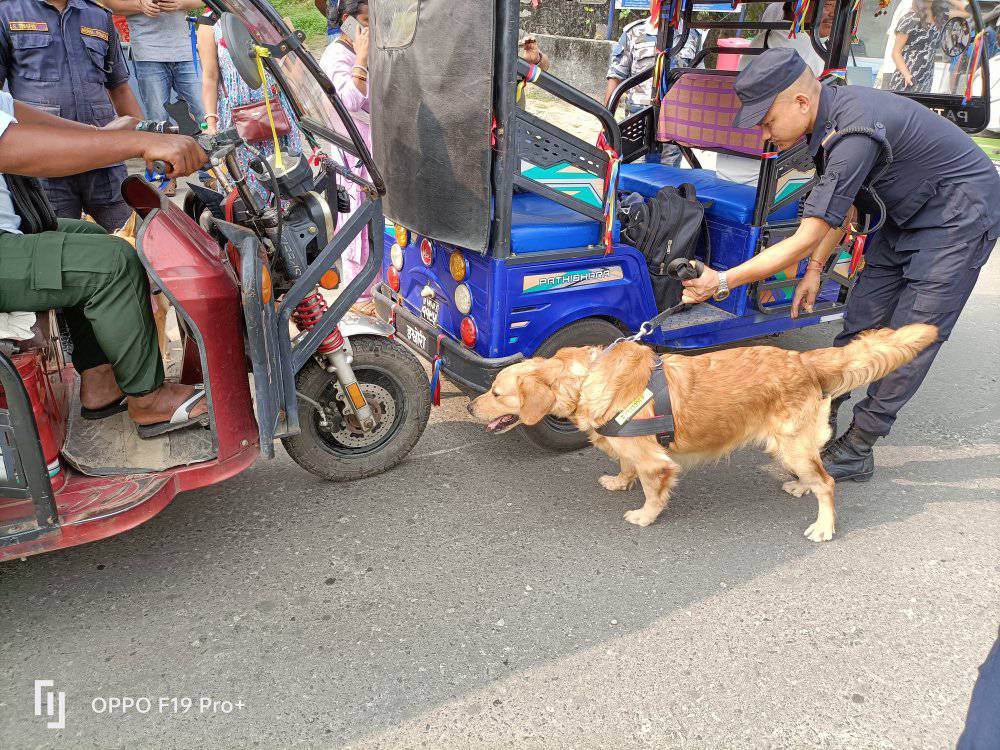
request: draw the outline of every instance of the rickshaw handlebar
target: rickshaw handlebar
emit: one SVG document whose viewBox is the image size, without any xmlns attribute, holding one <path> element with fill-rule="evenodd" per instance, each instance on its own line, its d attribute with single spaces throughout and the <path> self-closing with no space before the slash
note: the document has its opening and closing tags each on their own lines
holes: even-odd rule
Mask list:
<svg viewBox="0 0 1000 750">
<path fill-rule="evenodd" d="M 601 123 L 608 143 L 617 153 L 621 154 L 621 135 L 619 126 L 612 112 L 594 99 L 581 93 L 560 79 L 547 73 L 542 72 L 533 84 L 562 100 L 596 117 Z M 530 66 L 525 60 L 518 58 L 518 72 L 522 77 L 528 74 Z"/>
</svg>

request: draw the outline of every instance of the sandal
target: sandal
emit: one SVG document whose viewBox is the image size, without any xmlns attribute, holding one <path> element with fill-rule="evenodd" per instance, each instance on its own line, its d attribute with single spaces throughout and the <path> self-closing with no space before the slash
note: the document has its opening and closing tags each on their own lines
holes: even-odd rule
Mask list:
<svg viewBox="0 0 1000 750">
<path fill-rule="evenodd" d="M 146 425 L 135 425 L 140 438 L 147 439 L 192 426 L 209 426 L 209 414 L 207 413 L 191 418 L 191 412 L 200 401 L 205 398 L 206 393 L 203 387 L 197 387 L 194 394 L 177 407 L 170 420 Z"/>
<path fill-rule="evenodd" d="M 123 412 L 127 410 L 127 397 L 123 395 L 116 400 L 109 403 L 104 406 L 92 409 L 81 406 L 80 414 L 83 419 L 90 420 L 101 420 Z"/>
</svg>

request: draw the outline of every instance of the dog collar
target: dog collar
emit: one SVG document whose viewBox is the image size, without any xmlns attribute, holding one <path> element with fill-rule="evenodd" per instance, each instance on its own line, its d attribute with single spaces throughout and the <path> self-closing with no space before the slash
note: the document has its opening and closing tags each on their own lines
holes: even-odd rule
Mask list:
<svg viewBox="0 0 1000 750">
<path fill-rule="evenodd" d="M 644 392 L 610 420 L 596 428 L 597 433 L 606 437 L 626 437 L 654 435 L 661 446 L 668 447 L 674 438 L 675 428 L 668 386 L 662 361 L 657 358 L 658 364 L 652 371 Z M 654 416 L 650 418 L 634 419 L 635 414 L 651 400 L 654 402 Z"/>
</svg>

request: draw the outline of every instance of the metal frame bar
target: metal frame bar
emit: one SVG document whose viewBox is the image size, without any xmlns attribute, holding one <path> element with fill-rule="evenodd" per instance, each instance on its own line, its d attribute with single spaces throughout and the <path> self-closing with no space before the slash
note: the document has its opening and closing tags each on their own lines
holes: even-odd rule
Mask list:
<svg viewBox="0 0 1000 750">
<path fill-rule="evenodd" d="M 493 94 L 496 143 L 492 166 L 493 212 L 489 251 L 492 257 L 500 259 L 511 257 L 510 234 L 512 215 L 512 200 L 516 152 L 513 117 L 515 108 L 515 91 L 517 75 L 517 49 L 519 29 L 519 2 L 504 2 L 498 4 L 499 11 L 496 20 L 496 35 L 494 59 L 494 89 Z"/>
<path fill-rule="evenodd" d="M 288 337 L 281 337 L 282 356 L 289 368 L 285 373 L 293 377 L 304 366 L 323 340 L 328 336 L 363 290 L 369 286 L 377 274 L 382 262 L 381 244 L 375 245 L 376 238 L 380 241 L 384 226 L 380 199 L 367 202 L 354 211 L 327 245 L 307 268 L 305 272 L 284 295 L 278 310 L 277 318 L 280 326 L 288 326 L 295 307 L 316 287 L 324 273 L 330 269 L 360 232 L 367 229 L 370 250 L 368 259 L 360 274 L 349 283 L 315 326 L 293 343 Z"/>
<path fill-rule="evenodd" d="M 0 489 L 8 497 L 30 498 L 33 506 L 36 529 L 0 537 L 0 543 L 7 544 L 28 539 L 58 527 L 58 513 L 31 403 L 21 377 L 11 359 L 0 352 L 0 383 L 7 401 L 7 411 L 16 446 L 20 466 L 24 481 L 24 487 L 20 488 L 14 485 Z"/>
</svg>

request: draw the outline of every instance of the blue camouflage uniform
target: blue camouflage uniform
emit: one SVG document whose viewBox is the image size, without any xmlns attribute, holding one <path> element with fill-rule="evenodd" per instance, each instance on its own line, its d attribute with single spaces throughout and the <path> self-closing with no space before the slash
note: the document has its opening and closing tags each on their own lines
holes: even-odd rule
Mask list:
<svg viewBox="0 0 1000 750">
<path fill-rule="evenodd" d="M 45 112 L 82 123 L 103 126 L 117 116 L 107 90 L 128 83 L 129 74 L 110 12 L 90 0 L 69 0 L 62 14 L 43 0 L 4 0 L 0 5 L 0 83 L 6 82 L 13 97 Z M 107 230 L 114 230 L 123 225 L 132 213 L 121 197 L 120 186 L 127 174 L 124 163 L 67 177 L 42 180 L 57 217 L 79 219 L 83 210 Z"/>
<path fill-rule="evenodd" d="M 818 112 L 808 146 L 824 172 L 804 203 L 803 218 L 816 217 L 833 226 L 840 226 L 853 202 L 865 209 L 863 187 L 875 176 L 871 186 L 886 206 L 885 225 L 868 239 L 864 267 L 848 300 L 843 330 L 834 342 L 842 346 L 863 330 L 886 326 L 896 328 L 909 323 L 930 323 L 939 327 L 939 340 L 901 368 L 869 386 L 867 396 L 855 406 L 854 424 L 875 436 L 887 436 L 901 407 L 916 393 L 943 341 L 947 340 L 1000 233 L 1000 211 L 996 210 L 1000 176 L 986 154 L 953 123 L 914 101 L 888 92 L 860 87 L 823 85 Z M 883 173 L 884 142 L 890 147 L 892 160 Z M 847 133 L 858 128 L 864 133 Z"/>
</svg>

